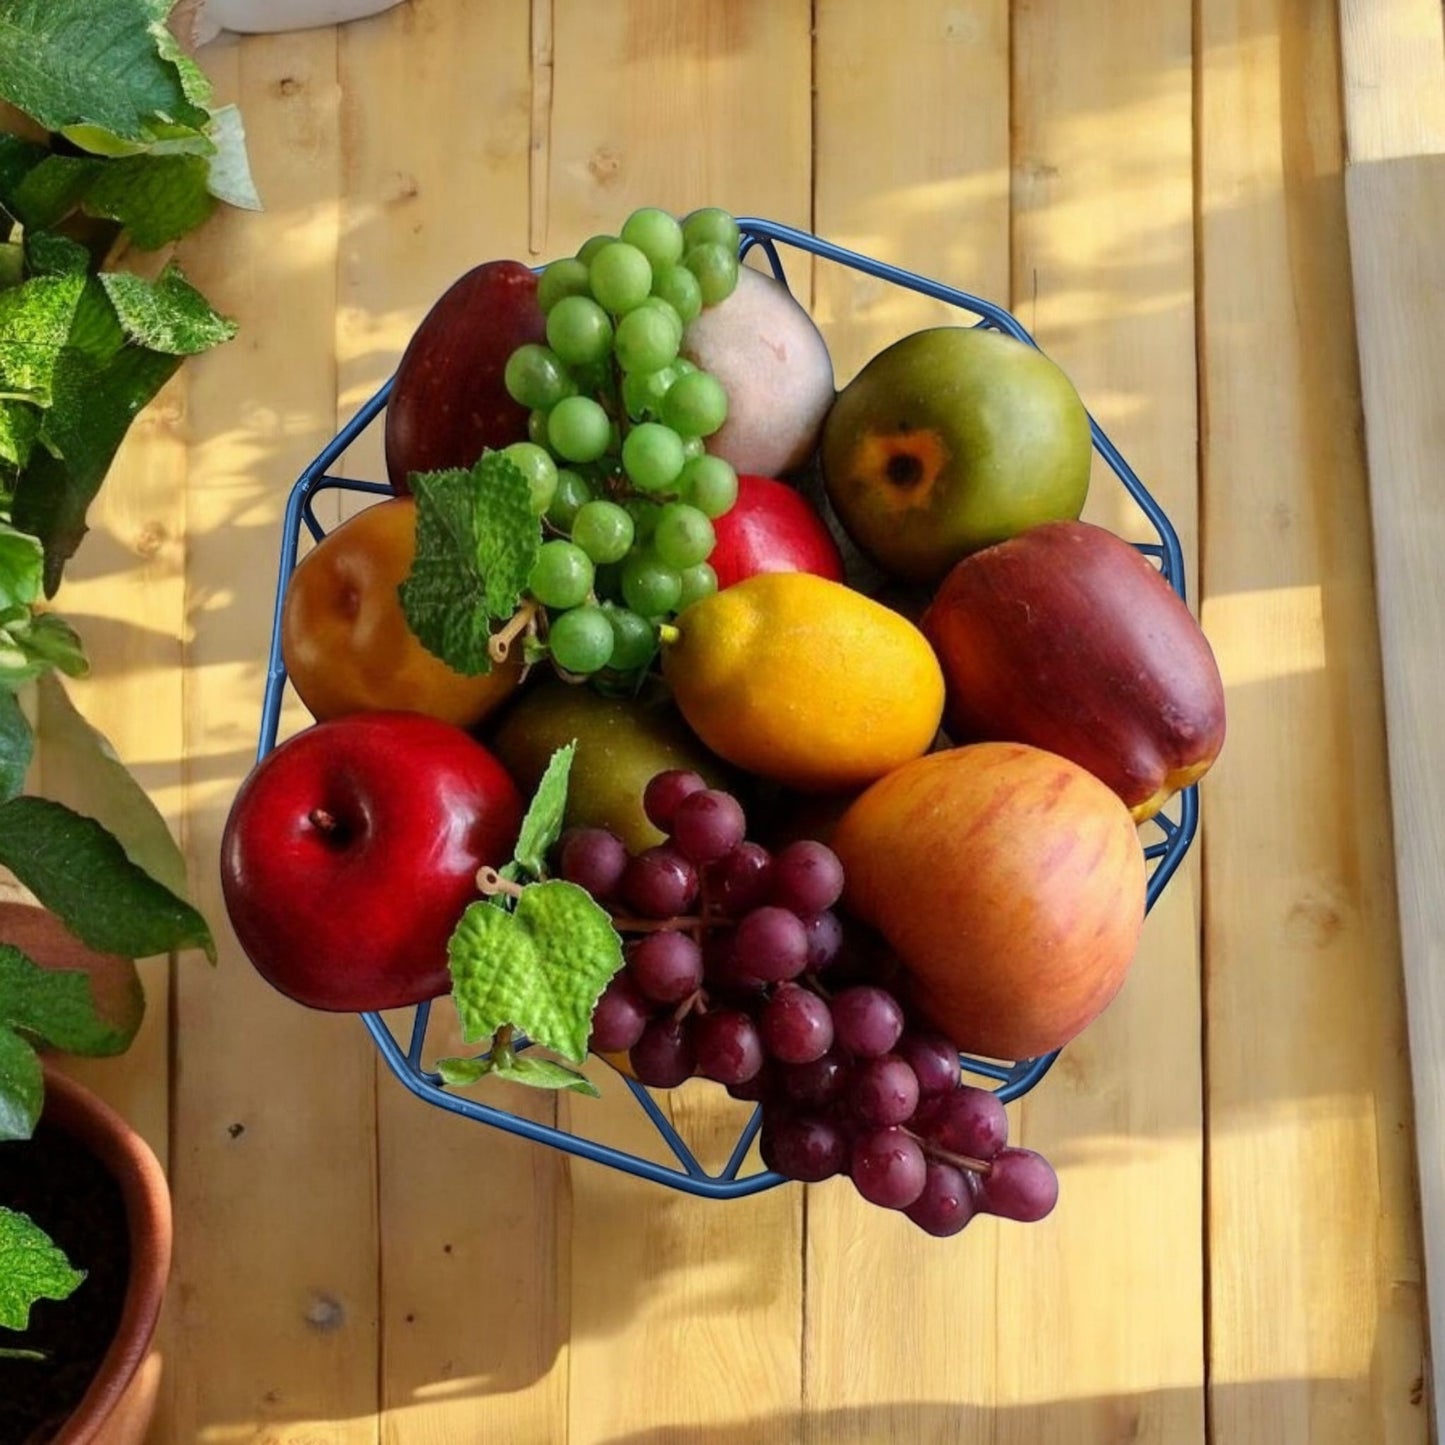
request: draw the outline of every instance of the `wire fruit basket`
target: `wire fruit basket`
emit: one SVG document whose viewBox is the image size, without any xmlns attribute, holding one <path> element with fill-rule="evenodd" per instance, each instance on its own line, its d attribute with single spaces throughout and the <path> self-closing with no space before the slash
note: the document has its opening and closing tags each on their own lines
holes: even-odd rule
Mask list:
<svg viewBox="0 0 1445 1445">
<path fill-rule="evenodd" d="M 424 1002 L 412 1008 L 410 1026 L 396 1031 L 378 1012 L 359 1015 L 387 1067 L 408 1090 L 431 1105 L 564 1152 L 695 1196 L 722 1199 L 754 1194 L 788 1181 L 760 1165 L 747 1170 L 761 1121 L 761 1107 L 754 1107 L 722 1167 L 710 1173 L 675 1128 L 651 1090 L 619 1070 L 615 1077 L 629 1089 L 675 1162 L 667 1163 L 508 1110 L 453 1090 L 423 1062 L 432 1002 Z M 390 485 L 336 476 L 331 470 L 352 443 L 382 416 L 393 384 L 389 378 L 299 476 L 291 491 L 284 520 L 257 761 L 276 745 L 287 678 L 281 651 L 281 623 L 285 592 L 306 535 L 318 542 L 326 533 L 313 504 L 328 489 L 384 498 L 393 495 Z M 946 303 L 972 319 L 970 324 L 1004 332 L 1029 345 L 1037 343 L 1010 312 L 983 298 L 846 249 L 801 230 L 760 218 L 739 218 L 741 256 L 758 249 L 778 281 L 788 284 L 780 247 L 842 266 Z M 1179 540 L 1166 514 L 1091 415 L 1093 447 L 1138 508 L 1153 536 L 1134 545 L 1153 560 L 1181 600 L 1185 595 L 1184 563 Z M 1198 820 L 1197 785 L 1180 792 L 1147 826 L 1154 835 L 1143 842 L 1147 869 L 1146 912 L 1153 907 L 1193 842 Z M 1024 1095 L 1038 1084 L 1059 1054 L 1010 1062 L 960 1055 L 962 1070 L 985 1081 L 1005 1104 Z"/>
</svg>

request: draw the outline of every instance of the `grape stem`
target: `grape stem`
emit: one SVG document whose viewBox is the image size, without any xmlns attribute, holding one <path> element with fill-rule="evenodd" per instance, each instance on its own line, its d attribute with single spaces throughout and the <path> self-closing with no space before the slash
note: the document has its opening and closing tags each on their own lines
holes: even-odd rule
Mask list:
<svg viewBox="0 0 1445 1445">
<path fill-rule="evenodd" d="M 513 641 L 520 635 L 535 627 L 535 619 L 541 605 L 531 597 L 524 599 L 506 625 L 490 637 L 488 644 L 488 656 L 493 663 L 501 664 L 507 661 Z"/>
<path fill-rule="evenodd" d="M 671 623 L 659 623 L 657 629 L 659 642 L 664 646 L 674 645 L 681 640 L 682 634 L 680 629 Z"/>
<path fill-rule="evenodd" d="M 663 920 L 636 918 L 628 915 L 613 913 L 612 918 L 613 927 L 619 932 L 652 933 L 670 931 L 681 931 L 704 927 L 705 921 L 701 917 L 680 915 L 672 918 Z"/>
<path fill-rule="evenodd" d="M 992 1172 L 992 1164 L 988 1161 L 950 1151 L 927 1140 L 910 1130 L 904 1130 L 917 1141 L 926 1155 L 939 1161 L 948 1163 L 958 1168 L 974 1172 L 986 1177 Z"/>
<path fill-rule="evenodd" d="M 514 898 L 521 898 L 525 886 L 503 878 L 497 869 L 489 865 L 479 869 L 476 878 L 477 889 L 485 896 L 489 897 L 501 894 Z"/>
</svg>

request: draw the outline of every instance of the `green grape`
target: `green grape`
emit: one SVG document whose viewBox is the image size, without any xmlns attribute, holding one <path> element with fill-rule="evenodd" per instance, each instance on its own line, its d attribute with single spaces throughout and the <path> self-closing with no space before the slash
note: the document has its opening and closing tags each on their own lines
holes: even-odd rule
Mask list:
<svg viewBox="0 0 1445 1445">
<path fill-rule="evenodd" d="M 674 430 L 658 423 L 645 422 L 633 427 L 622 444 L 622 461 L 628 476 L 639 489 L 646 492 L 667 491 L 676 482 L 685 462 L 682 440 Z"/>
<path fill-rule="evenodd" d="M 684 435 L 706 437 L 716 432 L 725 422 L 728 412 L 727 394 L 721 383 L 708 372 L 698 370 L 680 376 L 664 397 L 662 409 L 662 421 Z"/>
<path fill-rule="evenodd" d="M 546 447 L 548 443 L 548 411 L 540 409 L 534 409 L 529 413 L 527 424 L 528 440 L 539 446 Z"/>
<path fill-rule="evenodd" d="M 677 220 L 666 211 L 653 207 L 644 207 L 633 212 L 621 226 L 620 238 L 643 252 L 654 270 L 678 262 L 684 248 L 682 229 Z"/>
<path fill-rule="evenodd" d="M 655 627 L 646 619 L 630 609 L 608 605 L 604 609 L 614 632 L 614 644 L 609 666 L 616 671 L 629 672 L 641 670 L 651 662 L 657 647 Z"/>
<path fill-rule="evenodd" d="M 557 467 L 551 455 L 543 446 L 529 441 L 513 443 L 502 450 L 502 454 L 521 470 L 529 485 L 531 511 L 540 517 L 550 505 L 557 483 Z"/>
<path fill-rule="evenodd" d="M 622 241 L 614 241 L 600 248 L 590 262 L 589 273 L 593 295 L 600 305 L 617 315 L 628 312 L 649 297 L 652 281 L 652 269 L 645 254 L 636 247 Z"/>
<path fill-rule="evenodd" d="M 504 367 L 504 383 L 508 394 L 521 405 L 533 409 L 548 409 L 565 396 L 573 393 L 576 388 L 561 358 L 549 348 L 529 342 L 513 351 Z"/>
<path fill-rule="evenodd" d="M 715 543 L 715 535 L 711 521 L 696 507 L 680 502 L 672 502 L 662 508 L 652 543 L 658 558 L 666 565 L 680 571 L 705 561 L 712 551 Z"/>
<path fill-rule="evenodd" d="M 691 247 L 685 254 L 683 263 L 697 278 L 704 305 L 709 306 L 719 303 L 727 298 L 736 286 L 739 262 L 735 253 L 715 243 L 704 243 Z"/>
<path fill-rule="evenodd" d="M 649 295 L 641 305 L 645 309 L 654 310 L 668 318 L 676 333 L 680 344 L 684 329 L 684 323 L 676 308 L 663 298 L 655 295 Z"/>
<path fill-rule="evenodd" d="M 660 413 L 662 399 L 679 374 L 673 366 L 665 366 L 659 370 L 650 372 L 630 371 L 624 375 L 622 383 L 622 398 L 629 416 L 634 420 L 656 419 Z"/>
<path fill-rule="evenodd" d="M 552 539 L 541 545 L 528 578 L 528 589 L 536 600 L 548 608 L 565 609 L 576 607 L 585 601 L 593 586 L 594 572 L 592 561 L 580 547 L 564 539 Z"/>
<path fill-rule="evenodd" d="M 634 544 L 640 545 L 649 541 L 655 531 L 660 509 L 656 503 L 645 497 L 630 497 L 623 501 L 622 506 L 632 519 L 634 527 Z"/>
<path fill-rule="evenodd" d="M 691 461 L 703 455 L 706 451 L 704 440 L 701 436 L 692 435 L 684 437 L 684 456 L 687 461 Z"/>
<path fill-rule="evenodd" d="M 593 489 L 588 480 L 575 471 L 563 468 L 558 470 L 556 487 L 545 517 L 554 526 L 564 530 L 570 530 L 575 517 L 582 506 L 593 498 Z"/>
<path fill-rule="evenodd" d="M 704 454 L 687 462 L 679 479 L 678 490 L 681 498 L 709 518 L 715 519 L 727 513 L 736 502 L 738 490 L 737 473 L 729 463 L 720 457 Z"/>
<path fill-rule="evenodd" d="M 654 373 L 665 367 L 676 358 L 681 336 L 681 327 L 674 328 L 673 321 L 658 308 L 650 306 L 639 306 L 619 319 L 613 345 L 617 360 L 627 377 L 637 373 Z"/>
<path fill-rule="evenodd" d="M 590 295 L 590 285 L 588 267 L 581 260 L 568 257 L 551 262 L 543 270 L 539 278 L 537 296 L 539 306 L 544 314 L 550 313 L 557 302 L 569 295 Z"/>
<path fill-rule="evenodd" d="M 602 607 L 592 604 L 585 604 L 561 613 L 551 621 L 548 634 L 549 647 L 555 662 L 567 672 L 580 675 L 589 675 L 608 665 L 613 652 L 615 636 L 612 625 Z"/>
<path fill-rule="evenodd" d="M 714 594 L 718 589 L 718 580 L 715 570 L 706 562 L 701 562 L 683 570 L 681 574 L 681 593 L 676 610 L 680 613 L 694 602 L 699 601 Z"/>
<path fill-rule="evenodd" d="M 633 550 L 622 565 L 621 587 L 623 598 L 629 608 L 645 617 L 655 617 L 674 611 L 681 594 L 681 579 L 678 571 L 663 562 L 649 550 Z"/>
<path fill-rule="evenodd" d="M 576 254 L 576 259 L 581 263 L 589 267 L 592 260 L 602 247 L 617 240 L 616 236 L 606 233 L 602 233 L 591 237 L 583 243 Z"/>
<path fill-rule="evenodd" d="M 673 363 L 673 368 L 679 376 L 693 373 L 699 369 L 694 362 L 684 356 L 679 355 L 677 361 Z"/>
<path fill-rule="evenodd" d="M 606 360 L 612 346 L 614 329 L 605 310 L 591 297 L 573 295 L 560 300 L 547 317 L 546 333 L 549 346 L 568 366 L 581 367 Z"/>
<path fill-rule="evenodd" d="M 620 561 L 632 546 L 635 533 L 633 519 L 624 508 L 610 501 L 598 500 L 586 503 L 577 513 L 572 526 L 572 539 L 594 563 L 610 563 Z"/>
<path fill-rule="evenodd" d="M 653 294 L 673 307 L 685 324 L 695 319 L 702 309 L 702 295 L 697 279 L 685 265 L 673 264 L 653 273 Z"/>
<path fill-rule="evenodd" d="M 605 454 L 612 434 L 612 424 L 604 408 L 592 398 L 579 395 L 562 399 L 548 415 L 548 439 L 552 450 L 563 459 L 574 462 L 591 462 Z"/>
<path fill-rule="evenodd" d="M 684 240 L 684 251 L 699 244 L 710 243 L 716 244 L 735 254 L 740 243 L 740 232 L 734 217 L 725 210 L 713 206 L 692 211 L 683 221 L 681 227 Z"/>
</svg>

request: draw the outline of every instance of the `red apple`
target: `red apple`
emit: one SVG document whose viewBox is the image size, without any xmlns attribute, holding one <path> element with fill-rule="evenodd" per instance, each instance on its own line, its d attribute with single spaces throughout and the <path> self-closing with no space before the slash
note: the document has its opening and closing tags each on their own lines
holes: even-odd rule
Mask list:
<svg viewBox="0 0 1445 1445">
<path fill-rule="evenodd" d="M 708 560 L 717 575 L 720 589 L 757 574 L 767 572 L 809 572 L 839 583 L 844 580 L 843 561 L 838 547 L 815 508 L 796 489 L 768 477 L 740 474 L 738 498 L 731 510 L 714 521 L 716 545 Z"/>
<path fill-rule="evenodd" d="M 473 466 L 486 448 L 498 449 L 527 438 L 528 412 L 505 391 L 504 372 L 509 355 L 521 344 L 545 342 L 545 320 L 537 301 L 537 278 L 530 268 L 516 260 L 495 260 L 478 265 L 463 275 L 437 300 L 412 337 L 397 368 L 385 415 L 385 452 L 389 481 L 398 494 L 409 491 L 409 472 Z"/>
<path fill-rule="evenodd" d="M 447 941 L 463 910 L 478 897 L 475 879 L 479 867 L 508 861 L 520 824 L 522 801 L 511 778 L 488 750 L 451 724 L 411 712 L 359 713 L 317 724 L 282 743 L 258 764 L 235 797 L 222 837 L 221 866 L 224 900 L 238 939 L 256 969 L 277 989 L 311 1008 L 370 1012 L 411 1004 L 448 992 Z"/>
</svg>

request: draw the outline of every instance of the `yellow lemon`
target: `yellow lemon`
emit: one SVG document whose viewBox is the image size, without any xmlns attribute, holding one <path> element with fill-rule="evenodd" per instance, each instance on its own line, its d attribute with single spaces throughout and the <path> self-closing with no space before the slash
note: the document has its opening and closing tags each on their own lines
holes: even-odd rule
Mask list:
<svg viewBox="0 0 1445 1445">
<path fill-rule="evenodd" d="M 806 573 L 770 573 L 753 576 L 689 607 L 677 620 L 677 635 L 664 647 L 663 673 L 687 722 L 711 750 L 739 767 L 801 790 L 826 791 L 864 785 L 927 751 L 937 733 L 945 688 L 936 656 L 919 630 L 898 614 L 847 586 Z"/>
</svg>

